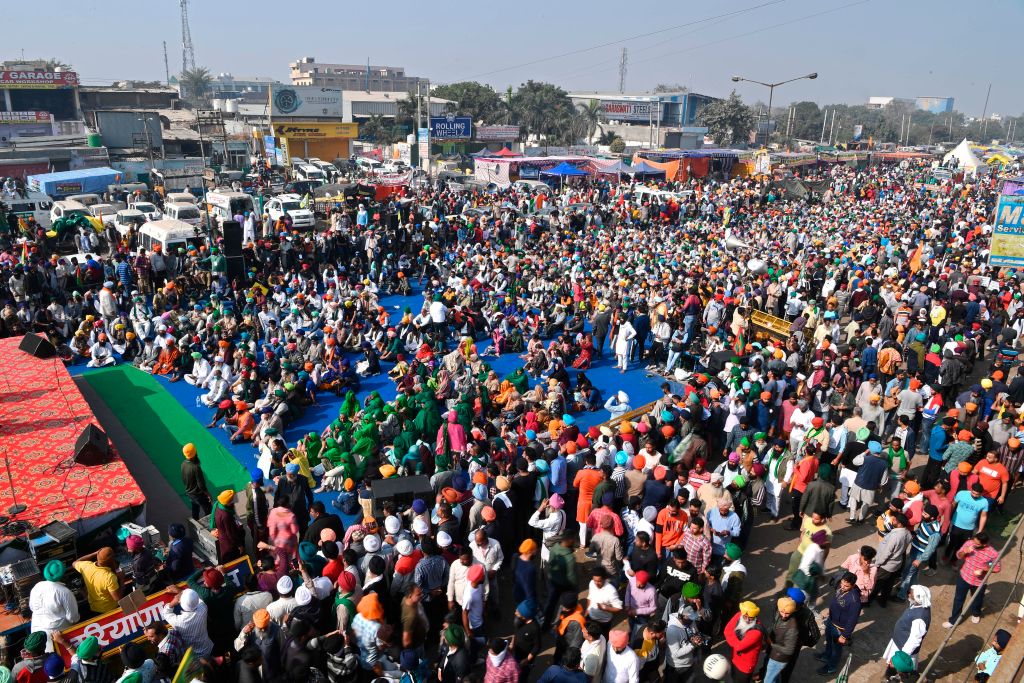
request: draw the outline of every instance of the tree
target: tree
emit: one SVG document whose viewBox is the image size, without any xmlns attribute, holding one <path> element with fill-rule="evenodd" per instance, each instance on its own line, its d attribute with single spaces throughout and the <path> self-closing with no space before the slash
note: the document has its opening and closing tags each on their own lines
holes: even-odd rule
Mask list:
<svg viewBox="0 0 1024 683">
<path fill-rule="evenodd" d="M 610 152 L 617 154 L 621 154 L 625 149 L 625 141 L 620 137 L 616 136 L 609 145 Z"/>
<path fill-rule="evenodd" d="M 513 121 L 522 127 L 524 136 L 535 135 L 548 141 L 563 139 L 570 129 L 569 122 L 575 118 L 575 109 L 565 90 L 552 84 L 530 80 L 520 86 L 512 98 L 511 105 Z"/>
<path fill-rule="evenodd" d="M 616 139 L 620 139 L 618 134 L 612 131 L 603 131 L 599 137 L 596 144 L 601 145 L 611 145 Z"/>
<path fill-rule="evenodd" d="M 746 105 L 734 90 L 727 99 L 714 102 L 706 106 L 699 114 L 699 118 L 703 124 L 708 127 L 709 133 L 718 145 L 725 146 L 735 143 L 746 143 L 755 124 L 755 117 L 753 111 Z"/>
<path fill-rule="evenodd" d="M 200 101 L 205 99 L 205 95 L 209 92 L 212 81 L 212 75 L 210 71 L 204 67 L 197 67 L 197 68 L 183 71 L 179 77 L 179 81 L 181 96 L 195 102 Z"/>
<path fill-rule="evenodd" d="M 601 117 L 601 104 L 598 100 L 592 99 L 585 105 L 577 107 L 577 118 L 579 119 L 585 139 L 588 143 L 599 129 L 603 133 L 603 128 L 600 123 Z"/>
<path fill-rule="evenodd" d="M 53 57 L 39 60 L 43 62 L 44 68 L 47 71 L 54 71 L 58 69 L 65 71 L 73 70 L 70 64 Z"/>
<path fill-rule="evenodd" d="M 364 140 L 372 142 L 376 144 L 391 144 L 398 140 L 400 136 L 396 130 L 396 126 L 390 121 L 379 115 L 373 115 L 359 125 L 359 137 Z"/>
<path fill-rule="evenodd" d="M 499 95 L 490 86 L 473 81 L 465 81 L 439 86 L 432 89 L 431 95 L 438 98 L 452 101 L 456 104 L 450 108 L 451 112 L 472 117 L 474 122 L 482 122 L 486 124 L 504 123 L 506 112 L 506 106 Z"/>
<path fill-rule="evenodd" d="M 417 109 L 417 97 L 415 93 L 409 93 L 406 98 L 400 100 L 396 103 L 397 111 L 395 119 L 395 124 L 400 124 L 411 125 L 416 119 Z M 422 112 L 427 112 L 426 100 L 425 97 L 419 96 L 419 110 Z"/>
</svg>

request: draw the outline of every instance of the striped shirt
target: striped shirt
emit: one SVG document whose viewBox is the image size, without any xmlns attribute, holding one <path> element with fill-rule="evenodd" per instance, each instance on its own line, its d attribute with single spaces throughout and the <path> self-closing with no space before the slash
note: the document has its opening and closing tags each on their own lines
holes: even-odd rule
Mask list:
<svg viewBox="0 0 1024 683">
<path fill-rule="evenodd" d="M 992 565 L 998 556 L 998 552 L 992 545 L 987 545 L 980 548 L 976 547 L 975 541 L 971 539 L 964 543 L 959 550 L 958 555 L 964 553 L 963 562 L 960 571 L 960 576 L 964 581 L 972 586 L 979 586 L 985 578 L 985 573 L 991 568 L 993 572 L 999 572 L 1001 568 L 998 562 Z"/>
<path fill-rule="evenodd" d="M 682 545 L 686 552 L 688 561 L 694 566 L 698 573 L 702 573 L 706 569 L 711 557 L 711 544 L 708 538 L 703 535 L 693 535 L 688 527 L 684 532 L 682 539 Z"/>
<path fill-rule="evenodd" d="M 162 615 L 164 619 L 177 633 L 182 643 L 186 648 L 191 647 L 198 658 L 209 658 L 213 648 L 213 643 L 208 634 L 207 625 L 207 605 L 200 600 L 195 611 L 176 614 L 173 607 L 166 605 L 162 608 Z"/>
</svg>

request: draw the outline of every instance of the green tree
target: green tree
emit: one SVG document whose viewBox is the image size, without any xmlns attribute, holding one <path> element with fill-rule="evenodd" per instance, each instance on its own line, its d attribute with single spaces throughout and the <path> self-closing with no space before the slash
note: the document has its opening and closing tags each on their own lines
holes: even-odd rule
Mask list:
<svg viewBox="0 0 1024 683">
<path fill-rule="evenodd" d="M 601 145 L 610 145 L 617 139 L 619 139 L 619 137 L 615 132 L 611 131 L 603 131 L 597 140 L 596 144 Z"/>
<path fill-rule="evenodd" d="M 207 93 L 209 92 L 212 81 L 212 75 L 210 71 L 204 67 L 197 67 L 197 68 L 183 71 L 179 77 L 179 84 L 182 98 L 195 102 L 204 100 Z"/>
<path fill-rule="evenodd" d="M 45 71 L 53 71 L 57 69 L 64 71 L 72 70 L 73 67 L 69 64 L 56 58 L 51 57 L 51 58 L 40 59 L 43 63 Z"/>
<path fill-rule="evenodd" d="M 396 103 L 397 111 L 395 119 L 395 124 L 403 124 L 409 126 L 415 122 L 417 111 L 417 97 L 415 93 L 409 93 L 405 98 L 400 100 Z M 419 100 L 419 109 L 422 113 L 427 112 L 426 98 L 420 95 Z"/>
<path fill-rule="evenodd" d="M 746 143 L 755 124 L 755 115 L 734 90 L 727 99 L 714 102 L 705 107 L 699 114 L 699 118 L 703 124 L 708 127 L 709 133 L 718 145 L 727 146 L 736 143 Z"/>
<path fill-rule="evenodd" d="M 387 119 L 379 115 L 373 115 L 359 125 L 359 135 L 360 139 L 378 144 L 391 144 L 397 141 L 400 136 L 397 130 L 397 126 Z"/>
<path fill-rule="evenodd" d="M 571 128 L 571 122 L 575 117 L 575 109 L 565 90 L 553 84 L 529 80 L 520 86 L 512 98 L 511 105 L 513 122 L 522 126 L 524 136 L 535 135 L 549 142 L 565 139 Z"/>
<path fill-rule="evenodd" d="M 611 152 L 617 154 L 621 154 L 625 149 L 625 141 L 621 137 L 615 136 L 613 140 L 609 143 L 609 148 Z"/>
<path fill-rule="evenodd" d="M 453 113 L 472 117 L 473 121 L 488 124 L 503 123 L 506 116 L 506 107 L 500 96 L 490 86 L 473 81 L 465 81 L 439 86 L 432 89 L 431 95 L 438 98 L 452 101 L 456 104 L 447 108 Z"/>
</svg>

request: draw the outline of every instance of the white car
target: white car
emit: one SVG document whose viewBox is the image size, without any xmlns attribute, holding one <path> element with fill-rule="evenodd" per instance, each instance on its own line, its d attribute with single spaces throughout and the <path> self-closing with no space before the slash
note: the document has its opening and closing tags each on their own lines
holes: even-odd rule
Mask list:
<svg viewBox="0 0 1024 683">
<path fill-rule="evenodd" d="M 120 210 L 114 215 L 113 224 L 114 228 L 122 235 L 127 234 L 133 227 L 138 229 L 147 222 L 147 217 L 142 211 L 134 208 Z"/>
<path fill-rule="evenodd" d="M 291 217 L 293 228 L 314 228 L 316 223 L 313 211 L 301 206 L 302 198 L 296 194 L 285 194 L 273 198 L 268 201 L 264 208 L 271 221 L 276 221 L 286 214 Z"/>
<path fill-rule="evenodd" d="M 154 221 L 162 218 L 162 212 L 157 208 L 155 204 L 148 202 L 135 202 L 129 207 L 143 213 L 147 220 Z"/>
<path fill-rule="evenodd" d="M 202 225 L 203 219 L 203 215 L 198 206 L 194 204 L 176 203 L 165 204 L 165 209 L 164 213 L 166 218 L 177 220 L 196 226 Z"/>
</svg>

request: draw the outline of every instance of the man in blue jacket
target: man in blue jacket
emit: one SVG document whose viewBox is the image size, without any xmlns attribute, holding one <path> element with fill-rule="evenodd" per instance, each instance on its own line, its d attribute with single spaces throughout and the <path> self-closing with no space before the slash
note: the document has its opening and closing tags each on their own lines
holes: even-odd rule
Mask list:
<svg viewBox="0 0 1024 683">
<path fill-rule="evenodd" d="M 860 590 L 856 586 L 857 575 L 847 571 L 841 578 L 839 588 L 833 596 L 828 608 L 828 615 L 824 623 L 825 648 L 823 652 L 815 655 L 815 659 L 821 661 L 823 666 L 816 671 L 820 675 L 829 675 L 835 673 L 842 655 L 843 647 L 848 645 L 858 622 L 862 605 Z"/>
<path fill-rule="evenodd" d="M 943 456 L 952 439 L 952 433 L 956 423 L 956 418 L 950 417 L 944 417 L 942 422 L 935 425 L 930 432 L 928 451 L 929 458 L 921 478 L 921 485 L 923 490 L 930 489 L 942 474 Z"/>
<path fill-rule="evenodd" d="M 860 466 L 849 494 L 849 521 L 853 524 L 859 524 L 863 523 L 866 512 L 874 504 L 876 492 L 885 482 L 888 472 L 888 462 L 881 456 L 882 450 L 881 442 L 871 440 L 868 444 L 868 452 L 863 455 L 864 462 Z"/>
</svg>

